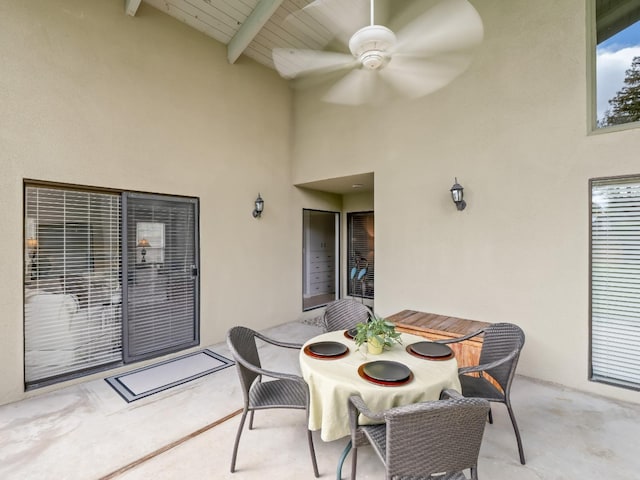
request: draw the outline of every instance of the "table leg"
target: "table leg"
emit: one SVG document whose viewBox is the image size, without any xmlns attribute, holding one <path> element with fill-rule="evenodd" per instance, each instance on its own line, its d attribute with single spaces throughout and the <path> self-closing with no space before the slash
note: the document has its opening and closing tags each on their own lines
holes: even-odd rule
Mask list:
<svg viewBox="0 0 640 480">
<path fill-rule="evenodd" d="M 347 456 L 351 450 L 352 448 L 352 444 L 351 440 L 349 440 L 343 451 L 339 460 L 337 469 L 336 478 L 337 480 L 341 480 L 342 468 Z"/>
</svg>

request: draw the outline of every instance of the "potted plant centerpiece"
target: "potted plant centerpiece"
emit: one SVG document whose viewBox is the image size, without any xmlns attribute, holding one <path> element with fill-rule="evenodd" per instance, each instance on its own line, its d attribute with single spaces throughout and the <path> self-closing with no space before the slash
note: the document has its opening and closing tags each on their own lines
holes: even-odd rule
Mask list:
<svg viewBox="0 0 640 480">
<path fill-rule="evenodd" d="M 359 348 L 363 343 L 367 343 L 368 352 L 372 354 L 380 354 L 386 348 L 390 348 L 395 343 L 401 343 L 400 333 L 395 330 L 395 324 L 385 319 L 374 314 L 368 322 L 364 323 L 358 323 L 356 326 L 357 332 L 354 338 L 355 343 Z"/>
</svg>

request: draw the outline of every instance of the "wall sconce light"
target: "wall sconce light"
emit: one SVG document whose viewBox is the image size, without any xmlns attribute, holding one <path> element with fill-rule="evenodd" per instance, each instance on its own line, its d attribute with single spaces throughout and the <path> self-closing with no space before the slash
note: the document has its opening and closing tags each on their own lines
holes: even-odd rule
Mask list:
<svg viewBox="0 0 640 480">
<path fill-rule="evenodd" d="M 138 242 L 137 247 L 138 247 L 142 248 L 141 253 L 141 263 L 146 263 L 146 261 L 145 257 L 147 252 L 146 249 L 150 247 L 150 243 L 149 242 L 146 238 L 143 238 Z"/>
<path fill-rule="evenodd" d="M 463 187 L 457 182 L 457 178 L 456 176 L 454 185 L 452 186 L 450 190 L 453 201 L 455 204 L 458 211 L 464 210 L 466 206 L 466 202 L 463 199 Z"/>
<path fill-rule="evenodd" d="M 264 200 L 262 199 L 260 194 L 258 194 L 258 196 L 255 201 L 255 207 L 253 211 L 253 217 L 256 218 L 260 218 L 264 208 Z"/>
</svg>

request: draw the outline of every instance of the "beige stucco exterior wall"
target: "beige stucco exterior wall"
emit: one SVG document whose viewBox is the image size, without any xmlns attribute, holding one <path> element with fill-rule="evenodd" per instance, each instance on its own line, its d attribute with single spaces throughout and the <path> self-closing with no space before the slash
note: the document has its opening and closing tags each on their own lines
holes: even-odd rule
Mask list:
<svg viewBox="0 0 640 480">
<path fill-rule="evenodd" d="M 236 65 L 228 65 L 224 46 L 143 3 L 135 19 L 124 14 L 124 0 L 38 0 L 34 1 L 8 0 L 0 2 L 0 218 L 4 233 L 0 237 L 0 300 L 0 404 L 23 398 L 23 309 L 22 304 L 23 178 L 104 187 L 200 197 L 201 283 L 201 344 L 208 345 L 223 340 L 225 331 L 235 323 L 261 328 L 291 320 L 300 316 L 301 199 L 292 185 L 290 171 L 291 92 L 276 73 L 242 57 Z M 265 200 L 265 211 L 261 220 L 252 218 L 253 202 L 259 191 Z"/>
<path fill-rule="evenodd" d="M 376 311 L 384 315 L 408 308 L 494 322 L 513 322 L 522 326 L 528 336 L 518 373 L 623 400 L 640 401 L 637 392 L 588 382 L 589 288 L 589 178 L 640 173 L 640 129 L 593 135 L 587 134 L 587 50 L 585 1 L 578 0 L 511 0 L 472 1 L 485 22 L 486 36 L 471 68 L 447 88 L 422 99 L 381 108 L 349 108 L 320 103 L 317 90 L 296 92 L 293 181 L 306 182 L 364 171 L 375 171 L 376 267 Z M 465 188 L 466 211 L 457 212 L 448 193 L 455 175 Z"/>
</svg>

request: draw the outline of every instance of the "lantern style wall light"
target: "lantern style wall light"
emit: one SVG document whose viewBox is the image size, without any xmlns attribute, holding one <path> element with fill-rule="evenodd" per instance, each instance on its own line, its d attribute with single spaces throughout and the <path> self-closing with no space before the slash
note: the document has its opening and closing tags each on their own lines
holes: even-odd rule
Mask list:
<svg viewBox="0 0 640 480">
<path fill-rule="evenodd" d="M 253 211 L 253 217 L 256 218 L 260 218 L 264 208 L 264 200 L 262 199 L 260 194 L 258 194 L 258 196 L 255 201 L 255 207 Z"/>
<path fill-rule="evenodd" d="M 452 197 L 453 201 L 455 204 L 458 211 L 464 210 L 466 206 L 466 203 L 463 198 L 463 188 L 458 182 L 456 176 L 454 185 L 452 186 L 450 190 Z"/>
</svg>

